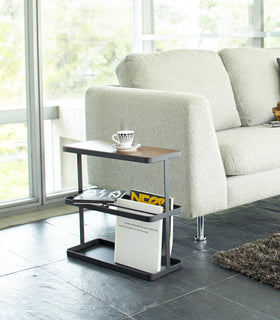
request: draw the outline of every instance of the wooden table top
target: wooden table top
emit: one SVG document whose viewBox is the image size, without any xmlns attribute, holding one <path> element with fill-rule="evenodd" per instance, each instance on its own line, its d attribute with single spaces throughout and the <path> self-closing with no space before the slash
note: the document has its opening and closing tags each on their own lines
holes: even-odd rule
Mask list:
<svg viewBox="0 0 280 320">
<path fill-rule="evenodd" d="M 176 158 L 181 156 L 181 152 L 178 150 L 162 148 L 158 148 L 149 146 L 140 146 L 137 150 L 131 151 L 122 151 L 116 150 L 113 146 L 113 142 L 102 141 L 98 140 L 90 140 L 92 141 L 87 141 L 70 144 L 63 147 L 63 151 L 72 153 L 88 155 L 121 160 L 129 161 L 146 163 L 150 163 Z"/>
</svg>

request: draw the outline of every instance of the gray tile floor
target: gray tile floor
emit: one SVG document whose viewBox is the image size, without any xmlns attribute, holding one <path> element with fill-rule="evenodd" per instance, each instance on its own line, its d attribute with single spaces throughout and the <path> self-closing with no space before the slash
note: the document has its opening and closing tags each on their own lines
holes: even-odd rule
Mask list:
<svg viewBox="0 0 280 320">
<path fill-rule="evenodd" d="M 183 269 L 163 278 L 150 282 L 75 260 L 66 258 L 66 249 L 79 243 L 78 224 L 78 214 L 71 214 L 7 229 L 0 231 L 0 319 L 44 319 L 72 319 L 93 320 L 122 319 L 162 319 L 206 320 L 233 319 L 280 319 L 280 291 L 268 285 L 261 284 L 235 272 L 223 269 L 211 262 L 211 255 L 219 250 L 224 250 L 268 236 L 280 230 L 280 198 L 272 198 L 244 207 L 237 208 L 226 212 L 207 216 L 206 221 L 207 243 L 195 243 L 192 239 L 196 227 L 195 221 L 175 216 L 173 256 L 183 260 Z M 113 241 L 115 217 L 89 211 L 85 213 L 86 233 L 86 240 L 102 237 Z"/>
</svg>

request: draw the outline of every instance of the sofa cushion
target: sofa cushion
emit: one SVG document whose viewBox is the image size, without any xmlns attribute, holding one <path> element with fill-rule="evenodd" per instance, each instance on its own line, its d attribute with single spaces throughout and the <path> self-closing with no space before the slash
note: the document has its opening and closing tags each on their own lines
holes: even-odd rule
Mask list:
<svg viewBox="0 0 280 320">
<path fill-rule="evenodd" d="M 258 125 L 273 120 L 272 108 L 276 106 L 277 102 L 280 101 L 280 87 L 279 74 L 277 62 L 277 57 L 280 57 L 280 49 L 237 48 L 231 49 L 224 49 L 219 52 L 231 80 L 236 102 L 237 108 L 239 112 L 241 120 L 243 126 L 247 126 Z"/>
<path fill-rule="evenodd" d="M 241 123 L 234 99 L 233 93 L 228 75 L 218 54 L 214 52 L 205 50 L 172 50 L 159 53 L 141 54 L 131 54 L 124 58 L 118 65 L 116 70 L 117 76 L 121 86 L 135 88 L 180 91 L 193 93 L 205 96 L 209 100 L 212 112 L 215 129 L 219 130 L 236 127 L 240 127 Z M 203 122 L 203 114 L 201 114 L 201 119 Z"/>
<path fill-rule="evenodd" d="M 280 168 L 280 128 L 271 128 L 261 125 L 260 126 L 244 127 L 217 132 L 217 136 L 221 154 L 223 160 L 226 176 L 243 175 L 279 168 Z"/>
</svg>

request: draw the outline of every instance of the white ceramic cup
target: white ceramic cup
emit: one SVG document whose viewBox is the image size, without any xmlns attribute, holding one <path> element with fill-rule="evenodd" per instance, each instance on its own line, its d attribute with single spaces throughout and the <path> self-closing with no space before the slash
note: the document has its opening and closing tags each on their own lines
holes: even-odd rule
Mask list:
<svg viewBox="0 0 280 320">
<path fill-rule="evenodd" d="M 130 148 L 132 145 L 134 138 L 134 136 L 135 132 L 131 130 L 123 130 L 121 131 L 117 131 L 117 133 L 112 135 L 112 137 L 113 141 L 117 143 L 119 147 L 124 148 Z"/>
</svg>

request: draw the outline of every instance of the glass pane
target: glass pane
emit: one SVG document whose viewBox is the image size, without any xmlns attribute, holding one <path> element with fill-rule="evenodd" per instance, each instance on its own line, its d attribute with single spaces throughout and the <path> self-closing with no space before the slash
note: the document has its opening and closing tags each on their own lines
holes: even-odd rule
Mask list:
<svg viewBox="0 0 280 320">
<path fill-rule="evenodd" d="M 272 37 L 270 38 L 265 38 L 264 41 L 264 47 L 267 48 L 279 48 L 280 46 L 280 38 L 278 37 Z"/>
<path fill-rule="evenodd" d="M 99 85 L 116 84 L 115 69 L 117 62 L 132 50 L 132 0 L 126 0 L 70 0 L 66 1 L 50 0 L 42 0 L 42 36 L 43 58 L 43 80 L 44 106 L 59 106 L 58 119 L 45 121 L 46 186 L 48 194 L 60 191 L 67 188 L 76 187 L 76 159 L 70 154 L 63 154 L 62 147 L 64 143 L 85 140 L 85 109 L 84 100 L 85 92 L 90 86 Z"/>
<path fill-rule="evenodd" d="M 0 70 L 1 74 L 0 79 L 0 108 L 15 107 L 15 106 L 22 107 L 26 105 L 25 84 L 25 59 L 24 36 L 24 17 L 23 0 L 8 1 L 0 0 Z"/>
<path fill-rule="evenodd" d="M 29 196 L 29 184 L 28 186 L 29 178 L 28 170 L 27 147 L 27 143 L 26 139 L 27 135 L 27 129 L 25 124 L 8 124 L 0 126 L 0 182 L 1 180 L 0 189 L 0 201 L 12 200 L 16 198 L 21 198 Z"/>
<path fill-rule="evenodd" d="M 162 51 L 169 50 L 186 48 L 193 49 L 205 49 L 210 50 L 217 51 L 223 48 L 230 47 L 248 47 L 248 39 L 229 39 L 215 38 L 213 39 L 204 39 L 172 40 L 159 40 L 155 41 L 155 47 L 156 51 Z"/>
<path fill-rule="evenodd" d="M 240 0 L 202 0 L 198 1 L 186 0 L 154 0 L 155 24 L 155 34 L 190 34 L 213 33 L 248 32 L 248 1 Z"/>
<path fill-rule="evenodd" d="M 280 0 L 265 0 L 264 3 L 264 31 L 269 32 L 278 31 L 279 33 L 280 27 Z M 279 37 L 272 37 L 270 38 L 266 38 L 264 41 L 264 46 L 268 48 L 279 47 L 280 47 L 280 42 Z"/>
<path fill-rule="evenodd" d="M 279 20 L 280 14 L 280 0 L 264 0 L 264 31 L 268 32 L 271 31 L 279 31 L 280 27 L 280 18 Z"/>
<path fill-rule="evenodd" d="M 24 28 L 24 0 L 18 0 L 11 1 L 0 0 L 0 103 L 0 113 L 1 111 L 0 123 L 0 202 L 6 201 L 29 196 L 29 180 L 28 163 L 26 113 L 25 63 Z"/>
</svg>

